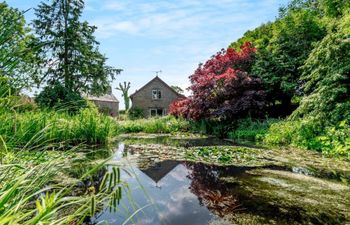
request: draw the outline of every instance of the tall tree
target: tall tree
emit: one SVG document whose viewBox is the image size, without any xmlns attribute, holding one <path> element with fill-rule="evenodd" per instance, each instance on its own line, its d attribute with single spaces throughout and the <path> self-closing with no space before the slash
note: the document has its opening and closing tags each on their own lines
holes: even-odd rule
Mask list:
<svg viewBox="0 0 350 225">
<path fill-rule="evenodd" d="M 83 0 L 51 0 L 49 4 L 42 2 L 35 11 L 36 18 L 33 22 L 36 33 L 41 42 L 42 48 L 41 54 L 44 60 L 44 66 L 46 69 L 36 79 L 37 83 L 47 82 L 48 84 L 61 83 L 70 92 L 81 92 L 98 95 L 104 93 L 108 90 L 110 81 L 114 79 L 116 75 L 120 73 L 121 69 L 116 69 L 106 65 L 107 58 L 99 52 L 99 44 L 93 35 L 96 29 L 96 26 L 91 26 L 85 21 L 81 22 L 80 19 L 84 5 Z"/>
<path fill-rule="evenodd" d="M 254 64 L 252 68 L 251 75 L 261 79 L 266 91 L 268 104 L 274 109 L 276 104 L 282 105 L 282 111 L 289 111 L 284 113 L 290 113 L 294 107 L 291 107 L 292 99 L 301 95 L 300 91 L 302 83 L 299 81 L 302 73 L 300 69 L 315 45 L 319 41 L 326 35 L 326 29 L 321 17 L 320 10 L 316 8 L 316 4 L 314 0 L 295 0 L 287 7 L 281 9 L 280 17 L 275 22 L 266 24 L 246 33 L 242 38 L 229 46 L 236 48 L 243 42 L 248 41 L 252 42 L 257 51 Z"/>
<path fill-rule="evenodd" d="M 232 121 L 249 116 L 261 116 L 265 104 L 264 99 L 265 95 L 262 89 L 260 79 L 252 78 L 247 71 L 250 71 L 255 54 L 255 48 L 252 48 L 251 44 L 247 42 L 241 48 L 239 52 L 231 48 L 227 50 L 223 50 L 215 55 L 204 64 L 199 66 L 197 70 L 190 76 L 191 86 L 188 88 L 192 91 L 192 95 L 187 99 L 182 99 L 174 102 L 170 105 L 169 112 L 176 116 L 181 116 L 195 120 L 209 120 Z"/>
<path fill-rule="evenodd" d="M 313 117 L 321 121 L 328 123 L 337 123 L 342 120 L 350 120 L 350 33 L 350 13 L 339 20 L 336 21 L 337 25 L 316 47 L 309 56 L 305 64 L 302 68 L 303 72 L 302 78 L 305 82 L 304 87 L 304 96 L 298 109 L 291 115 L 294 117 Z"/>
<path fill-rule="evenodd" d="M 119 87 L 116 87 L 116 89 L 122 92 L 122 97 L 124 98 L 125 110 L 128 111 L 130 106 L 130 99 L 128 93 L 128 92 L 130 88 L 130 82 L 125 82 L 122 84 L 123 83 L 119 83 Z"/>
<path fill-rule="evenodd" d="M 38 68 L 38 59 L 36 56 L 36 49 L 32 47 L 36 40 L 34 36 L 30 34 L 30 30 L 27 26 L 22 12 L 16 9 L 10 7 L 4 2 L 0 2 L 0 76 L 4 76 L 11 86 L 17 89 L 21 89 L 23 87 L 30 87 L 32 83 L 30 77 L 30 75 L 36 72 Z"/>
</svg>

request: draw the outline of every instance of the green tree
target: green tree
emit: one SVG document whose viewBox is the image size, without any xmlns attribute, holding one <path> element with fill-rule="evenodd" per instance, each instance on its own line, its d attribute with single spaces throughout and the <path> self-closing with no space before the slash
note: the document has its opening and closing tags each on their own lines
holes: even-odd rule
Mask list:
<svg viewBox="0 0 350 225">
<path fill-rule="evenodd" d="M 116 90 L 118 90 L 122 92 L 122 97 L 124 98 L 125 110 L 126 111 L 128 111 L 130 106 L 130 99 L 128 93 L 128 92 L 130 88 L 130 82 L 125 82 L 122 84 L 123 83 L 119 83 L 119 87 L 116 87 Z"/>
<path fill-rule="evenodd" d="M 175 90 L 177 93 L 182 94 L 184 93 L 184 91 L 181 87 L 174 85 L 172 85 L 171 88 Z"/>
<path fill-rule="evenodd" d="M 350 1 L 348 0 L 319 0 L 320 4 L 320 7 L 326 16 L 333 18 L 339 18 L 350 10 Z"/>
<path fill-rule="evenodd" d="M 10 7 L 4 2 L 0 2 L 0 76 L 6 77 L 10 85 L 18 90 L 24 87 L 28 88 L 32 86 L 31 75 L 36 73 L 40 67 L 37 66 L 39 60 L 36 56 L 36 49 L 32 47 L 36 41 L 35 37 L 30 34 L 30 30 L 27 26 L 22 12 L 16 9 Z"/>
<path fill-rule="evenodd" d="M 83 0 L 52 0 L 51 4 L 41 3 L 35 11 L 37 17 L 33 22 L 34 28 L 42 46 L 41 54 L 44 61 L 42 66 L 46 69 L 35 79 L 39 83 L 45 82 L 49 84 L 54 84 L 61 83 L 69 92 L 84 93 L 97 95 L 105 93 L 109 89 L 109 84 L 121 70 L 106 65 L 107 58 L 99 52 L 99 44 L 93 35 L 97 27 L 89 25 L 86 21 L 82 22 L 80 20 L 84 6 Z"/>
<path fill-rule="evenodd" d="M 286 111 L 294 109 L 291 107 L 292 99 L 302 94 L 300 90 L 301 84 L 299 80 L 301 75 L 300 66 L 302 66 L 317 42 L 321 40 L 326 34 L 326 28 L 321 18 L 319 10 L 314 6 L 315 1 L 311 0 L 307 1 L 299 0 L 294 0 L 288 7 L 281 9 L 280 17 L 274 22 L 265 24 L 252 31 L 248 31 L 244 36 L 237 41 L 231 44 L 230 47 L 238 48 L 244 41 L 249 41 L 257 48 L 257 52 L 251 74 L 261 79 L 263 83 L 267 96 L 267 102 L 273 109 L 277 103 Z"/>
<path fill-rule="evenodd" d="M 342 120 L 350 120 L 350 33 L 350 13 L 342 18 L 336 28 L 323 39 L 312 52 L 306 61 L 305 65 L 302 68 L 303 74 L 302 78 L 305 83 L 304 88 L 304 96 L 298 109 L 292 114 L 293 118 L 300 117 L 313 117 L 324 122 L 337 123 Z"/>
</svg>

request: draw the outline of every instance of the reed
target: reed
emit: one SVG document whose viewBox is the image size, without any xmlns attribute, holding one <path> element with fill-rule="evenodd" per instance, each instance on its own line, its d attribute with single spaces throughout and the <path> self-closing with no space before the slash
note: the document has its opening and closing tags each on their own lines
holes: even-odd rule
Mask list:
<svg viewBox="0 0 350 225">
<path fill-rule="evenodd" d="M 114 123 L 112 119 L 102 115 L 89 109 L 84 109 L 78 114 L 72 116 L 66 113 L 62 113 L 53 111 L 32 111 L 21 113 L 6 112 L 0 115 L 0 133 L 6 142 L 13 146 L 33 146 L 45 144 L 62 143 L 74 145 L 82 143 L 87 144 L 101 144 L 106 145 L 109 139 L 112 135 L 112 127 Z"/>
</svg>

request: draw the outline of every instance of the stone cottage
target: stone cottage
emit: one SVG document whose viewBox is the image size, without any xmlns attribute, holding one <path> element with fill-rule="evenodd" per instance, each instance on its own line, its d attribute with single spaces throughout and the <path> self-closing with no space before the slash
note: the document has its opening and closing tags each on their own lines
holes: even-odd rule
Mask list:
<svg viewBox="0 0 350 225">
<path fill-rule="evenodd" d="M 98 107 L 99 111 L 107 115 L 114 117 L 118 116 L 119 112 L 119 101 L 112 93 L 110 89 L 109 93 L 101 96 L 87 96 L 87 99 L 95 103 L 96 106 Z"/>
<path fill-rule="evenodd" d="M 138 108 L 143 110 L 144 117 L 148 118 L 149 117 L 162 116 L 167 114 L 169 106 L 174 100 L 185 97 L 177 92 L 157 76 L 145 85 L 130 96 L 132 103 L 132 108 Z"/>
</svg>

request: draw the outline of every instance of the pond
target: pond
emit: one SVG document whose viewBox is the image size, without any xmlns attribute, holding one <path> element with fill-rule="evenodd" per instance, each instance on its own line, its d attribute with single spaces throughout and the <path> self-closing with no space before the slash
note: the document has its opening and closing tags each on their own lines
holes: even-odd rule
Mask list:
<svg viewBox="0 0 350 225">
<path fill-rule="evenodd" d="M 123 190 L 122 198 L 116 210 L 111 210 L 108 202 L 90 222 L 92 225 L 105 220 L 109 224 L 167 224 L 171 225 L 240 224 L 345 224 L 350 222 L 350 188 L 347 182 L 350 177 L 347 162 L 344 170 L 328 171 L 324 164 L 330 164 L 327 160 L 319 156 L 311 154 L 314 158 L 307 160 L 317 164 L 312 166 L 299 159 L 287 160 L 290 155 L 282 158 L 281 154 L 269 153 L 271 157 L 263 163 L 244 163 L 228 165 L 223 165 L 186 160 L 186 149 L 198 146 L 230 146 L 234 148 L 231 143 L 216 139 L 200 138 L 189 138 L 148 136 L 140 137 L 125 138 L 119 142 L 112 159 L 113 164 L 121 168 L 121 179 L 127 183 L 128 187 Z"/>
</svg>

